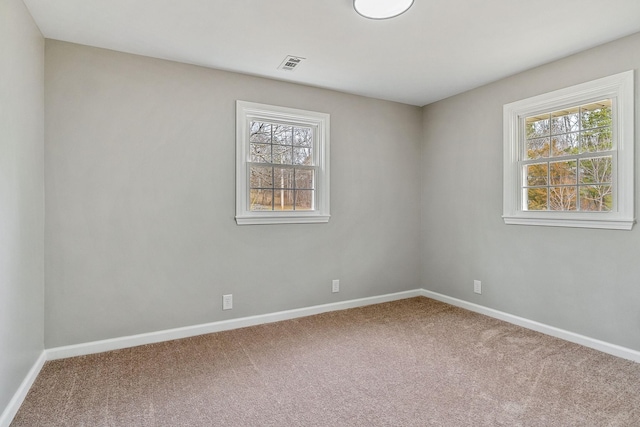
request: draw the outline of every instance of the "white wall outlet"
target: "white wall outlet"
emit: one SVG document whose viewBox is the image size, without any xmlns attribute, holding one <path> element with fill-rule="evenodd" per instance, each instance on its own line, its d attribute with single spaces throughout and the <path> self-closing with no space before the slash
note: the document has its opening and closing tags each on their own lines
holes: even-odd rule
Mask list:
<svg viewBox="0 0 640 427">
<path fill-rule="evenodd" d="M 480 280 L 474 280 L 474 293 L 481 294 L 482 292 L 482 285 Z"/>
<path fill-rule="evenodd" d="M 339 280 L 338 279 L 334 279 L 333 281 L 332 279 L 332 293 L 336 293 L 339 292 L 340 288 Z"/>
<path fill-rule="evenodd" d="M 222 308 L 224 310 L 229 310 L 233 308 L 233 295 L 231 294 L 226 294 L 228 295 L 223 295 L 223 299 Z"/>
</svg>

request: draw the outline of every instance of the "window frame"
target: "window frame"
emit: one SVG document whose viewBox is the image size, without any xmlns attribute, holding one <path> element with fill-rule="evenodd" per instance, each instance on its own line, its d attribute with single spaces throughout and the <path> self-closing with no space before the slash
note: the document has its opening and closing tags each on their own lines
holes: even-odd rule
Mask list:
<svg viewBox="0 0 640 427">
<path fill-rule="evenodd" d="M 635 222 L 634 211 L 634 128 L 635 120 L 634 103 L 635 99 L 634 84 L 634 70 L 628 71 L 507 104 L 503 108 L 503 219 L 506 225 L 527 225 L 631 230 Z M 612 122 L 611 126 L 614 161 L 614 167 L 612 172 L 613 198 L 613 210 L 606 212 L 563 211 L 542 211 L 524 210 L 523 205 L 524 175 L 521 170 L 521 163 L 525 158 L 525 117 L 552 112 L 605 99 L 612 99 Z"/>
<path fill-rule="evenodd" d="M 329 165 L 330 131 L 330 114 L 238 100 L 236 104 L 236 214 L 235 218 L 238 225 L 275 224 L 326 223 L 330 220 L 330 188 Z M 298 211 L 251 211 L 249 198 L 250 194 L 249 188 L 250 141 L 249 135 L 250 123 L 255 120 L 287 125 L 311 128 L 314 134 L 313 145 L 315 177 L 314 186 L 314 209 Z"/>
</svg>

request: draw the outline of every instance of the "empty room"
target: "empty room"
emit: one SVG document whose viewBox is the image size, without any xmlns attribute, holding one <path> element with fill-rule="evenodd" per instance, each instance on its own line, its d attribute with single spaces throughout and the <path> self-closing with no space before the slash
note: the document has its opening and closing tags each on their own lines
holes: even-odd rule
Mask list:
<svg viewBox="0 0 640 427">
<path fill-rule="evenodd" d="M 639 426 L 640 415 L 640 231 L 636 223 L 640 119 L 640 1 L 540 0 L 534 2 L 455 0 L 183 0 L 0 0 L 0 426 Z"/>
</svg>

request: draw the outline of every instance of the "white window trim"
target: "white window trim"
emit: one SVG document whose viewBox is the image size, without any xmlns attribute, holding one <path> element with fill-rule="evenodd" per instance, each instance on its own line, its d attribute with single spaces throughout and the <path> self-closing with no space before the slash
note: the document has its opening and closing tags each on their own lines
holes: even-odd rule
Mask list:
<svg viewBox="0 0 640 427">
<path fill-rule="evenodd" d="M 329 165 L 330 131 L 330 114 L 256 103 L 238 100 L 236 104 L 236 219 L 237 225 L 271 224 L 314 223 L 327 223 L 330 218 L 330 188 Z M 254 120 L 274 121 L 314 128 L 314 155 L 317 160 L 317 174 L 315 184 L 315 190 L 314 211 L 251 211 L 248 192 L 249 170 L 246 163 L 250 161 L 249 140 L 248 135 L 249 123 Z"/>
<path fill-rule="evenodd" d="M 630 230 L 635 222 L 634 211 L 634 120 L 634 70 L 618 74 L 504 105 L 503 113 L 504 139 L 503 180 L 503 217 L 505 224 L 530 225 Z M 529 116 L 545 112 L 553 111 L 598 100 L 611 97 L 613 103 L 614 119 L 612 123 L 612 132 L 617 153 L 617 167 L 614 171 L 614 209 L 610 212 L 525 211 L 522 207 L 522 176 L 518 163 L 522 156 L 524 128 L 524 119 Z"/>
</svg>

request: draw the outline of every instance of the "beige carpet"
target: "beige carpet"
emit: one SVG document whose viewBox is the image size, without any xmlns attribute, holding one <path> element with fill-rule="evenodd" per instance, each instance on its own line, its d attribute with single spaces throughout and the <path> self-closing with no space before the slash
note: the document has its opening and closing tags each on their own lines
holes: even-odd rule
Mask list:
<svg viewBox="0 0 640 427">
<path fill-rule="evenodd" d="M 46 363 L 11 426 L 421 426 L 640 426 L 640 365 L 425 298 L 414 298 L 405 300 L 174 341 Z"/>
</svg>

